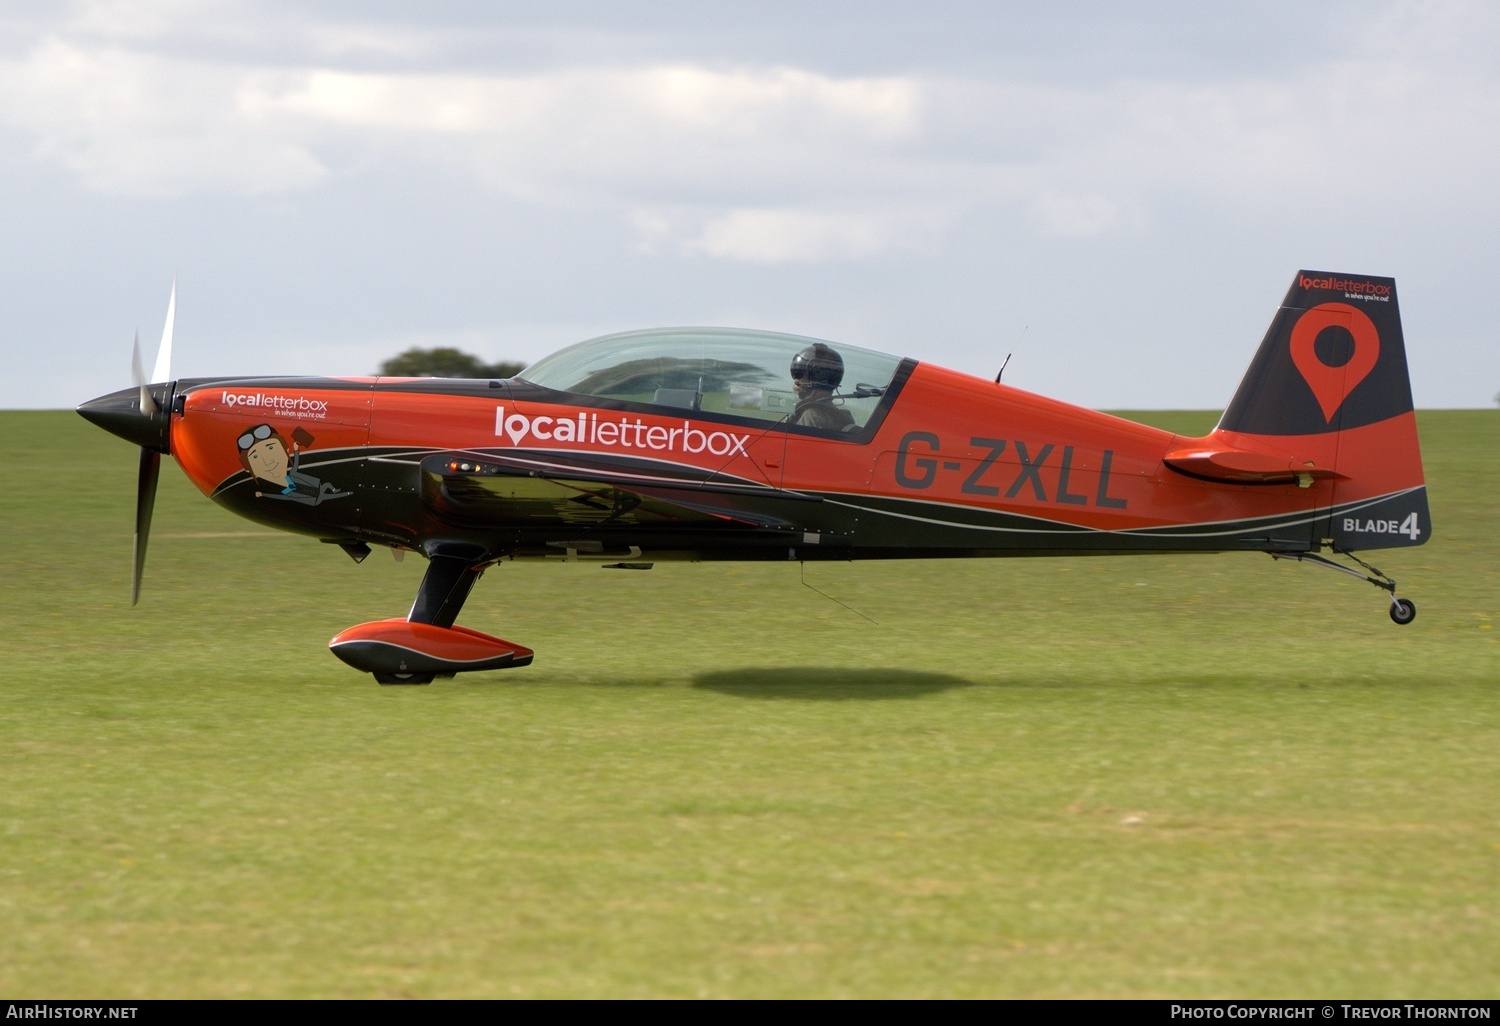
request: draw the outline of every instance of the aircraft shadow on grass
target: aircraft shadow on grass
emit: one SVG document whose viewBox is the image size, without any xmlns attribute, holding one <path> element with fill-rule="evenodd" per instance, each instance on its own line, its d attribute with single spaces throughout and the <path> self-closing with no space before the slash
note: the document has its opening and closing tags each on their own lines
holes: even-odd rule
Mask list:
<svg viewBox="0 0 1500 1026">
<path fill-rule="evenodd" d="M 697 675 L 692 682 L 694 687 L 742 698 L 820 701 L 857 701 L 916 698 L 957 688 L 973 686 L 975 682 L 946 674 L 895 668 L 835 668 L 816 666 L 769 668 L 758 667 L 716 671 Z"/>
</svg>

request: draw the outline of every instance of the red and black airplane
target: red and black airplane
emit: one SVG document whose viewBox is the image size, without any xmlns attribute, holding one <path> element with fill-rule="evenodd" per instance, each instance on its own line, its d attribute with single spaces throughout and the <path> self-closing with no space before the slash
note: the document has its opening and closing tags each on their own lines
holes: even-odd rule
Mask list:
<svg viewBox="0 0 1500 1026">
<path fill-rule="evenodd" d="M 1255 551 L 1338 569 L 1389 591 L 1394 622 L 1410 623 L 1416 607 L 1356 551 L 1423 544 L 1432 532 L 1393 279 L 1300 271 L 1217 428 L 1202 438 L 1184 437 L 922 362 L 779 333 L 721 328 L 672 328 L 610 335 L 561 350 L 509 380 L 370 378 L 168 379 L 171 313 L 154 383 L 146 383 L 136 356 L 138 386 L 92 400 L 78 409 L 87 419 L 141 447 L 132 601 L 138 596 L 161 453 L 172 454 L 195 485 L 216 502 L 258 523 L 336 544 L 358 562 L 376 545 L 422 553 L 429 565 L 408 616 L 357 625 L 330 641 L 335 655 L 383 683 L 427 683 L 439 675 L 526 665 L 532 650 L 454 624 L 468 593 L 485 569 L 502 560 L 566 556 L 638 570 L 664 560 L 817 560 Z"/>
</svg>

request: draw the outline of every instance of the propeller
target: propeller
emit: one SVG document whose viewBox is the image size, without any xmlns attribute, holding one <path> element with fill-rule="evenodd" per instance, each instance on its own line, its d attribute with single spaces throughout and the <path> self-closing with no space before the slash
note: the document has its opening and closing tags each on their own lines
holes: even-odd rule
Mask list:
<svg viewBox="0 0 1500 1026">
<path fill-rule="evenodd" d="M 137 331 L 133 341 L 132 364 L 132 377 L 139 390 L 139 411 L 149 416 L 155 416 L 158 412 L 158 408 L 148 389 L 141 363 L 139 345 L 139 332 Z"/>
<path fill-rule="evenodd" d="M 174 327 L 176 280 L 174 276 L 171 288 L 167 313 L 162 336 L 152 377 L 152 382 L 168 382 L 172 380 L 170 368 L 173 331 Z"/>
<path fill-rule="evenodd" d="M 135 606 L 138 602 L 157 488 L 161 454 L 156 450 L 141 446 L 136 501 L 135 530 L 133 541 L 133 567 L 131 605 Z"/>
<path fill-rule="evenodd" d="M 170 452 L 170 422 L 174 386 L 171 380 L 170 359 L 175 313 L 176 282 L 174 278 L 163 335 L 151 381 L 146 380 L 141 361 L 138 331 L 133 344 L 132 367 L 134 387 L 99 397 L 80 406 L 78 412 L 93 423 L 140 446 L 133 547 L 132 607 L 138 602 L 158 482 L 161 456 Z"/>
</svg>

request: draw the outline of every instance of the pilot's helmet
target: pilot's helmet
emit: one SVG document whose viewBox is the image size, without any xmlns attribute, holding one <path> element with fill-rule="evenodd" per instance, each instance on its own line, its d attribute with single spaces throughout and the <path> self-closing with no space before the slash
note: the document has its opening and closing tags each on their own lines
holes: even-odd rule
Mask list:
<svg viewBox="0 0 1500 1026">
<path fill-rule="evenodd" d="M 833 390 L 841 383 L 844 372 L 844 363 L 837 351 L 824 343 L 816 342 L 796 354 L 791 363 L 790 375 L 794 381 L 804 381 L 817 388 Z"/>
</svg>

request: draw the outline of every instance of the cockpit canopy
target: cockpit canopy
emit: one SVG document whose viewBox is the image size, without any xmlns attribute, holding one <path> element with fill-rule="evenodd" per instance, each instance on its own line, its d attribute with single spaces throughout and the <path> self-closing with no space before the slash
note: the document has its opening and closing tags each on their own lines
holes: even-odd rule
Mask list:
<svg viewBox="0 0 1500 1026">
<path fill-rule="evenodd" d="M 786 421 L 798 404 L 790 372 L 794 356 L 815 344 L 832 347 L 843 360 L 844 373 L 832 400 L 853 415 L 855 428 L 862 428 L 875 412 L 901 364 L 898 358 L 846 345 L 775 332 L 725 328 L 667 328 L 618 333 L 579 343 L 538 361 L 518 375 L 522 380 L 556 391 L 653 406 L 689 409 L 774 422 Z"/>
</svg>

